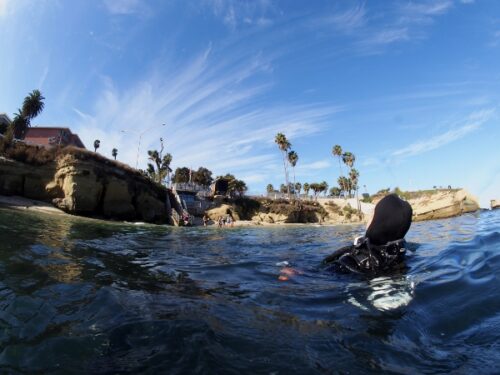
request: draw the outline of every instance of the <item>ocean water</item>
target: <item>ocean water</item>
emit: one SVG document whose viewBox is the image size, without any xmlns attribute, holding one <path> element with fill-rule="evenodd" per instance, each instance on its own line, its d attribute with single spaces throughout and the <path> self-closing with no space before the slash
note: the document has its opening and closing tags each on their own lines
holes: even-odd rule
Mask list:
<svg viewBox="0 0 500 375">
<path fill-rule="evenodd" d="M 106 223 L 77 218 L 73 219 L 0 209 L 0 373 L 87 374 L 135 373 L 210 374 L 463 373 L 499 373 L 500 358 L 500 211 L 488 211 L 445 220 L 414 223 L 407 238 L 411 243 L 404 269 L 395 274 L 370 279 L 358 276 L 330 274 L 320 267 L 321 259 L 363 232 L 360 226 L 319 227 L 309 226 L 250 228 L 176 228 Z M 297 271 L 287 282 L 278 279 L 284 261 Z"/>
</svg>

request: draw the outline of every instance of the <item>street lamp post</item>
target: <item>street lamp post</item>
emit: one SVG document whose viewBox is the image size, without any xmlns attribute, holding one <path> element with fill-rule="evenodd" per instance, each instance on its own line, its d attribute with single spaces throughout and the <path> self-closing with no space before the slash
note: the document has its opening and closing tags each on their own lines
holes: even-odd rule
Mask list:
<svg viewBox="0 0 500 375">
<path fill-rule="evenodd" d="M 136 160 L 136 164 L 135 168 L 138 169 L 138 161 L 139 159 L 140 149 L 142 137 L 146 132 L 156 127 L 161 126 L 166 126 L 166 124 L 163 124 L 159 125 L 154 125 L 146 129 L 140 133 L 128 130 L 121 130 L 121 132 L 125 133 L 129 132 L 137 134 L 139 134 L 138 146 L 137 151 Z"/>
</svg>

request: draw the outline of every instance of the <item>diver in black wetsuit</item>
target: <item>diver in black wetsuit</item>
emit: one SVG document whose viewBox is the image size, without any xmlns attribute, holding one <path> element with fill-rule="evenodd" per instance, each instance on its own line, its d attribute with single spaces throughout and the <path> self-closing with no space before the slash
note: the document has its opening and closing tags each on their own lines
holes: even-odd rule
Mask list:
<svg viewBox="0 0 500 375">
<path fill-rule="evenodd" d="M 376 206 L 373 218 L 364 236 L 356 238 L 353 245 L 347 246 L 339 249 L 323 260 L 323 264 L 336 271 L 346 273 L 351 272 L 363 274 L 374 274 L 388 270 L 400 263 L 403 259 L 406 251 L 404 238 L 410 227 L 412 219 L 412 209 L 409 203 L 401 199 L 395 194 L 391 194 L 383 198 Z"/>
</svg>

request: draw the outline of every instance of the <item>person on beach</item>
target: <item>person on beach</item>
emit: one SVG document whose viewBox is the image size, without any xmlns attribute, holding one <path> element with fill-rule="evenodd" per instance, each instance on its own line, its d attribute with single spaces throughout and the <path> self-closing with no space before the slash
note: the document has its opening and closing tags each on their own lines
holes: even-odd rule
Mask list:
<svg viewBox="0 0 500 375">
<path fill-rule="evenodd" d="M 207 214 L 204 214 L 203 219 L 203 225 L 206 226 L 207 226 L 210 219 Z"/>
<path fill-rule="evenodd" d="M 226 224 L 232 227 L 233 225 L 233 220 L 231 215 L 229 214 L 227 214 L 226 219 Z"/>
<path fill-rule="evenodd" d="M 218 221 L 218 227 L 221 228 L 222 228 L 223 224 L 224 226 L 224 221 L 222 216 L 219 216 Z"/>
<path fill-rule="evenodd" d="M 403 260 L 406 250 L 406 243 L 404 238 L 411 225 L 412 219 L 412 209 L 409 203 L 401 199 L 395 194 L 389 194 L 376 205 L 373 217 L 369 224 L 364 236 L 356 238 L 353 244 L 341 248 L 323 260 L 323 264 L 338 272 L 347 273 L 351 272 L 363 274 L 367 273 L 371 274 L 386 271 L 398 264 Z"/>
</svg>

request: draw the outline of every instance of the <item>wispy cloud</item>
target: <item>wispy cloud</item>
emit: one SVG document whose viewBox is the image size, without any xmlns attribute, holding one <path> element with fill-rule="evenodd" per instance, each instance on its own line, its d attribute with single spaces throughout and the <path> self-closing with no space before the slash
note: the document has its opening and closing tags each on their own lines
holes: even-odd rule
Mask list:
<svg viewBox="0 0 500 375">
<path fill-rule="evenodd" d="M 329 28 L 335 32 L 339 31 L 354 38 L 353 43 L 354 51 L 361 54 L 374 54 L 382 52 L 390 45 L 397 43 L 421 39 L 425 37 L 425 25 L 433 22 L 435 18 L 444 14 L 452 8 L 453 4 L 452 0 L 437 0 L 439 1 L 413 2 L 393 6 L 389 11 L 382 14 L 370 12 L 370 8 L 363 3 L 359 3 L 346 9 L 338 10 L 327 16 L 320 16 L 311 24 L 316 27 Z"/>
<path fill-rule="evenodd" d="M 12 4 L 13 3 L 9 0 L 0 0 L 0 17 L 6 16 L 8 13 Z"/>
<path fill-rule="evenodd" d="M 332 164 L 330 160 L 325 159 L 303 164 L 298 164 L 300 170 L 310 170 L 310 169 L 314 170 L 318 170 L 325 169 L 331 167 Z"/>
<path fill-rule="evenodd" d="M 38 82 L 38 89 L 42 89 L 43 87 L 49 72 L 49 65 L 46 65 Z"/>
<path fill-rule="evenodd" d="M 359 28 L 365 25 L 366 21 L 366 13 L 364 4 L 358 4 L 348 9 L 340 11 L 315 21 L 316 22 L 323 23 L 326 25 L 330 25 L 342 32 L 346 33 L 350 33 Z"/>
<path fill-rule="evenodd" d="M 423 140 L 413 143 L 408 146 L 392 152 L 391 157 L 404 158 L 414 156 L 440 148 L 461 138 L 478 129 L 487 121 L 491 118 L 494 113 L 494 109 L 485 109 L 471 114 L 462 126 L 449 130 L 444 133 L 435 136 L 429 139 Z"/>
<path fill-rule="evenodd" d="M 122 15 L 133 14 L 142 11 L 146 9 L 146 3 L 139 0 L 103 0 L 106 7 L 108 11 L 112 14 L 118 15 Z"/>
<path fill-rule="evenodd" d="M 360 46 L 376 48 L 377 47 L 382 46 L 401 41 L 409 40 L 409 33 L 408 29 L 403 27 L 404 28 L 384 29 L 376 32 L 372 35 L 362 40 L 359 44 Z"/>
<path fill-rule="evenodd" d="M 273 18 L 280 13 L 273 1 L 269 0 L 240 1 L 224 0 L 205 0 L 204 4 L 210 8 L 215 16 L 221 19 L 225 25 L 234 30 L 235 29 L 242 25 L 253 26 L 270 26 L 273 22 Z"/>
<path fill-rule="evenodd" d="M 273 63 L 261 56 L 248 54 L 244 59 L 238 54 L 223 60 L 216 59 L 210 46 L 182 68 L 171 72 L 168 76 L 153 73 L 142 81 L 124 91 L 117 89 L 109 78 L 103 78 L 103 87 L 90 114 L 74 109 L 80 118 L 78 131 L 86 144 L 92 144 L 94 139 L 100 138 L 103 153 L 109 153 L 113 147 L 118 147 L 120 160 L 135 165 L 139 134 L 145 129 L 153 125 L 159 125 L 142 135 L 142 150 L 140 154 L 140 166 L 144 167 L 146 161 L 146 149 L 158 148 L 158 138 L 163 135 L 167 150 L 174 155 L 173 167 L 186 166 L 196 168 L 203 165 L 218 173 L 232 172 L 244 176 L 250 176 L 249 182 L 275 177 L 279 155 L 273 140 L 277 132 L 284 131 L 293 143 L 295 136 L 303 138 L 321 131 L 329 122 L 332 115 L 342 109 L 331 105 L 302 105 L 266 103 L 260 99 L 272 86 L 268 83 L 269 71 L 262 62 Z M 312 167 L 320 168 L 323 164 L 319 163 Z M 258 178 L 255 174 L 256 169 L 260 171 Z"/>
</svg>

